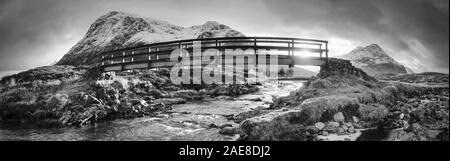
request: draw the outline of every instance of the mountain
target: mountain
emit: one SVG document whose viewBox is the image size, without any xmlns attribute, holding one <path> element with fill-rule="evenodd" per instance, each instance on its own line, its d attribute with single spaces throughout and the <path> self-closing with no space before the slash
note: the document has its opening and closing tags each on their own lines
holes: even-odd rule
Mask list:
<svg viewBox="0 0 450 161">
<path fill-rule="evenodd" d="M 106 51 L 152 43 L 176 40 L 185 39 L 210 38 L 217 37 L 243 37 L 245 35 L 225 25 L 213 21 L 209 21 L 202 25 L 198 25 L 190 27 L 183 27 L 175 25 L 165 21 L 122 12 L 112 11 L 100 17 L 91 25 L 83 39 L 70 49 L 70 51 L 55 65 L 71 65 L 75 66 L 84 65 L 90 65 L 98 62 L 98 54 L 102 52 Z"/>
<path fill-rule="evenodd" d="M 403 74 L 407 73 L 407 68 L 396 61 L 393 58 L 386 54 L 382 48 L 376 44 L 372 44 L 365 47 L 358 47 L 347 54 L 340 57 L 351 61 L 354 66 L 361 69 L 370 75 L 394 74 Z"/>
</svg>

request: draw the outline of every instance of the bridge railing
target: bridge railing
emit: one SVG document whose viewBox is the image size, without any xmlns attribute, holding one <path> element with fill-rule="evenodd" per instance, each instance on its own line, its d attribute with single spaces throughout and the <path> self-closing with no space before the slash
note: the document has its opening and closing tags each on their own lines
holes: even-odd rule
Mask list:
<svg viewBox="0 0 450 161">
<path fill-rule="evenodd" d="M 151 63 L 169 61 L 170 55 L 173 50 L 182 48 L 190 52 L 193 50 L 194 41 L 200 42 L 202 47 L 202 51 L 212 48 L 220 50 L 229 49 L 244 49 L 242 50 L 251 49 L 258 50 L 262 49 L 268 50 L 275 49 L 287 53 L 288 56 L 298 55 L 297 52 L 301 54 L 304 52 L 319 54 L 318 57 L 328 59 L 328 41 L 321 40 L 307 39 L 276 37 L 224 37 L 222 38 L 194 39 L 156 43 L 134 47 L 121 49 L 102 53 L 101 55 L 102 59 L 102 66 L 107 70 L 124 70 L 124 64 L 132 67 L 128 68 L 149 68 L 156 67 L 155 65 L 151 65 Z M 170 66 L 170 63 L 165 65 L 160 65 L 157 67 Z M 136 65 L 132 66 L 133 64 L 143 64 L 141 65 Z"/>
</svg>

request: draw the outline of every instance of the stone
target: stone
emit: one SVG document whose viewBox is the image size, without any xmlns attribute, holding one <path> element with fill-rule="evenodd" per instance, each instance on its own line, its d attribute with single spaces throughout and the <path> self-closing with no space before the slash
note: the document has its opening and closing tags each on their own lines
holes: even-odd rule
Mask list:
<svg viewBox="0 0 450 161">
<path fill-rule="evenodd" d="M 328 132 L 331 133 L 337 133 L 339 129 L 340 124 L 337 122 L 329 122 L 325 127 L 323 130 Z"/>
<path fill-rule="evenodd" d="M 319 130 L 323 130 L 325 126 L 325 124 L 321 122 L 317 122 L 316 124 L 315 122 L 315 127 Z"/>
<path fill-rule="evenodd" d="M 343 123 L 341 122 L 345 122 L 345 118 L 342 112 L 340 112 L 336 113 L 333 117 L 333 120 L 336 122 Z"/>
<path fill-rule="evenodd" d="M 226 127 L 222 128 L 219 132 L 220 134 L 227 135 L 233 135 L 238 133 L 238 128 L 232 127 Z"/>
<path fill-rule="evenodd" d="M 309 133 L 314 135 L 320 133 L 320 130 L 314 126 L 306 126 L 305 128 L 308 133 L 309 131 Z"/>
<path fill-rule="evenodd" d="M 232 127 L 232 125 L 230 124 L 223 124 L 219 126 L 217 126 L 221 129 L 228 127 Z"/>
<path fill-rule="evenodd" d="M 352 118 L 353 122 L 358 123 L 360 120 L 358 117 L 354 116 L 352 116 Z"/>
<path fill-rule="evenodd" d="M 353 126 L 348 128 L 348 132 L 352 134 L 355 133 L 356 133 L 356 131 L 354 127 Z"/>
<path fill-rule="evenodd" d="M 403 120 L 403 119 L 405 115 L 402 113 L 399 115 L 399 119 Z"/>
<path fill-rule="evenodd" d="M 339 127 L 340 125 L 340 123 L 338 122 L 330 122 L 329 121 L 328 126 L 335 127 Z"/>
<path fill-rule="evenodd" d="M 343 131 L 348 131 L 349 127 L 347 126 L 343 126 L 341 127 L 345 130 Z"/>
<path fill-rule="evenodd" d="M 276 111 L 262 115 L 247 119 L 240 124 L 240 126 L 242 133 L 242 140 L 249 141 L 268 141 L 272 140 L 287 141 L 305 141 L 308 139 L 305 135 L 306 131 L 306 127 L 301 123 L 301 117 L 302 119 L 301 111 L 297 110 L 283 111 L 276 110 Z"/>
<path fill-rule="evenodd" d="M 345 135 L 346 133 L 344 129 L 342 128 L 338 128 L 337 134 L 340 135 Z"/>
<path fill-rule="evenodd" d="M 330 134 L 326 131 L 322 131 L 322 135 L 324 136 L 328 136 Z"/>
<path fill-rule="evenodd" d="M 352 127 L 354 125 L 351 123 L 345 123 L 344 126 L 348 127 Z"/>
</svg>

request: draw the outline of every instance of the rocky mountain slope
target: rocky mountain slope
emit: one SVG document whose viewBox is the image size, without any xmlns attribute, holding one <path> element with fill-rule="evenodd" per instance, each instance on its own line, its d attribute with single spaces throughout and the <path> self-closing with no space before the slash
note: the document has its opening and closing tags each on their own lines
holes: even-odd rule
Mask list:
<svg viewBox="0 0 450 161">
<path fill-rule="evenodd" d="M 376 44 L 372 44 L 365 47 L 358 47 L 347 54 L 340 57 L 351 61 L 354 66 L 363 70 L 370 75 L 377 75 L 390 73 L 397 74 L 403 74 L 407 73 L 407 68 L 396 61 L 393 58 L 386 54 L 382 48 Z"/>
<path fill-rule="evenodd" d="M 156 19 L 148 18 L 137 15 L 113 11 L 106 14 L 98 18 L 90 27 L 84 38 L 77 43 L 56 65 L 72 65 L 74 66 L 94 64 L 98 60 L 97 55 L 102 52 L 121 48 L 159 42 L 169 41 L 183 39 L 205 38 L 222 37 L 241 37 L 245 35 L 225 25 L 213 21 L 209 21 L 204 24 L 190 27 L 183 27 L 172 24 L 168 22 Z"/>
</svg>

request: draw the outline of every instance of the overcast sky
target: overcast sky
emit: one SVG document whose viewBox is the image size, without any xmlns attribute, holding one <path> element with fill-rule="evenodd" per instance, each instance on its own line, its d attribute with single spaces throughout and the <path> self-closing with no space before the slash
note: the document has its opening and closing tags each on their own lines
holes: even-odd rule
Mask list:
<svg viewBox="0 0 450 161">
<path fill-rule="evenodd" d="M 23 70 L 51 64 L 57 61 L 74 45 L 83 37 L 90 25 L 100 16 L 110 11 L 121 11 L 169 21 L 175 25 L 188 26 L 202 24 L 210 20 L 225 24 L 249 36 L 282 36 L 330 40 L 331 55 L 341 55 L 347 53 L 356 47 L 377 43 L 396 60 L 407 65 L 418 72 L 426 71 L 449 72 L 449 0 L 285 0 L 249 0 L 245 1 L 231 0 L 163 0 L 159 1 L 153 0 L 0 0 L 0 71 Z"/>
</svg>

